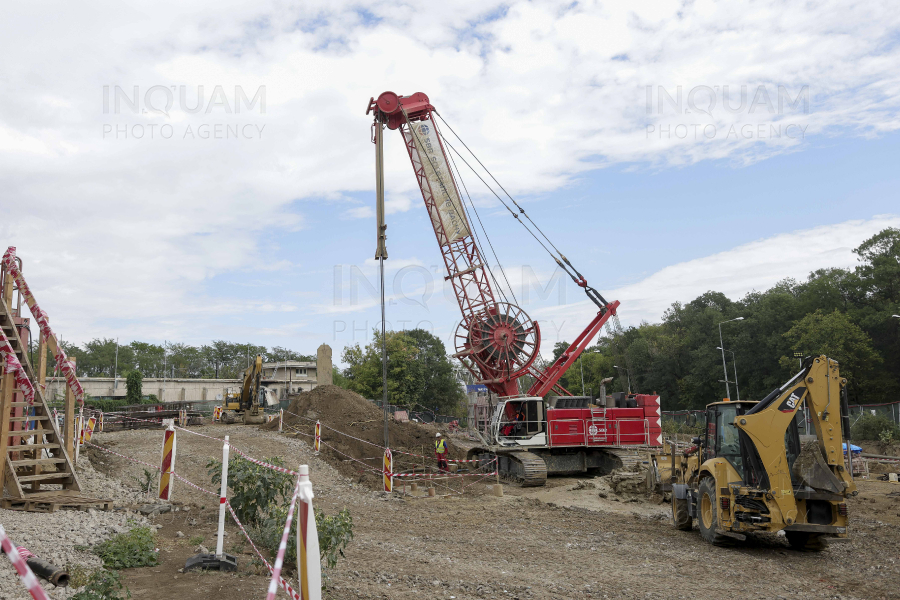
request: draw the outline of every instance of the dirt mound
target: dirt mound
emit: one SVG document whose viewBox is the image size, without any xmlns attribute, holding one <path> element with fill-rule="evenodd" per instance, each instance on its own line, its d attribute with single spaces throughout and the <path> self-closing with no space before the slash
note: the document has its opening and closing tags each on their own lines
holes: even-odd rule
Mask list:
<svg viewBox="0 0 900 600">
<path fill-rule="evenodd" d="M 322 447 L 320 455 L 343 474 L 378 490 L 382 486 L 380 475 L 366 469 L 360 461 L 380 471 L 382 467 L 384 432 L 382 409 L 356 393 L 333 385 L 325 385 L 294 396 L 284 415 L 284 432 L 296 433 L 298 437 L 312 443 L 316 419 L 322 423 Z M 395 472 L 423 467 L 423 458 L 402 455 L 398 450 L 425 456 L 424 466 L 435 467 L 434 442 L 438 428 L 432 424 L 398 423 L 392 420 L 389 424 L 390 447 L 393 453 Z M 451 440 L 449 446 L 450 458 L 465 458 L 465 451 L 455 447 Z M 267 430 L 277 430 L 278 424 L 276 420 L 261 426 Z"/>
</svg>

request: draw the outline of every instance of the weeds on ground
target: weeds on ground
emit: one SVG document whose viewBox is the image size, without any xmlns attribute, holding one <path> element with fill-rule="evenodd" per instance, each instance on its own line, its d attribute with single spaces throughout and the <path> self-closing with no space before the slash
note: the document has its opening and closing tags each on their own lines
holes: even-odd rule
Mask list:
<svg viewBox="0 0 900 600">
<path fill-rule="evenodd" d="M 91 570 L 80 565 L 74 564 L 76 565 L 69 564 L 66 569 L 69 575 L 69 586 L 73 589 L 79 588 L 87 584 L 91 578 L 92 572 Z"/>
<path fill-rule="evenodd" d="M 202 544 L 204 540 L 204 536 L 201 536 L 197 535 L 199 536 L 194 536 L 189 539 L 189 544 L 193 546 L 196 546 Z"/>
<path fill-rule="evenodd" d="M 91 574 L 83 590 L 72 596 L 71 600 L 119 600 L 132 598 L 131 594 L 127 587 L 121 582 L 119 573 L 115 571 L 109 571 L 101 569 Z"/>
<path fill-rule="evenodd" d="M 136 483 L 142 493 L 149 493 L 155 480 L 156 474 L 147 469 L 143 469 L 143 477 L 139 478 L 132 475 L 131 477 Z"/>
<path fill-rule="evenodd" d="M 150 527 L 138 527 L 127 533 L 118 535 L 96 546 L 94 551 L 103 561 L 105 567 L 111 569 L 120 569 L 149 566 L 155 566 L 158 562 L 158 556 L 154 549 L 155 545 L 155 535 Z"/>
</svg>

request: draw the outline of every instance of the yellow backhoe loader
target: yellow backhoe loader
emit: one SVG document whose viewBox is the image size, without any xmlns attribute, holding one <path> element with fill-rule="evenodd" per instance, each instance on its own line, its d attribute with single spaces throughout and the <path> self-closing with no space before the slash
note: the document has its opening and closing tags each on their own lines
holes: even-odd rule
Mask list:
<svg viewBox="0 0 900 600">
<path fill-rule="evenodd" d="M 800 372 L 759 402 L 716 402 L 707 406 L 705 433 L 693 439 L 694 447 L 680 453 L 673 450 L 668 456 L 657 456 L 661 475 L 668 475 L 672 493 L 672 513 L 675 527 L 680 530 L 691 530 L 696 517 L 702 538 L 714 545 L 743 539 L 750 532 L 777 532 L 783 530 L 790 545 L 799 550 L 817 551 L 826 547 L 825 538 L 848 538 L 848 510 L 846 498 L 857 494 L 850 466 L 845 459 L 842 444 L 845 439 L 849 442 L 849 417 L 846 392 L 847 380 L 840 377 L 838 363 L 824 356 L 806 358 Z M 801 443 L 796 414 L 806 404 L 816 432 Z"/>
<path fill-rule="evenodd" d="M 265 422 L 265 416 L 260 403 L 262 390 L 260 386 L 262 374 L 262 356 L 258 355 L 252 365 L 245 371 L 242 386 L 239 390 L 229 390 L 224 397 L 222 419 L 224 423 L 233 424 L 238 417 L 242 417 L 244 424 L 261 424 Z"/>
</svg>

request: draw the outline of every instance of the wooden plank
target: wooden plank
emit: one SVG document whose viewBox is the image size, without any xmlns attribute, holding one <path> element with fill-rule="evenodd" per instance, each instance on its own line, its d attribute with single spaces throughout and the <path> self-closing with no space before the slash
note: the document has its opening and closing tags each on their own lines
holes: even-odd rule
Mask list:
<svg viewBox="0 0 900 600">
<path fill-rule="evenodd" d="M 66 390 L 64 411 L 65 409 L 64 444 L 65 451 L 72 461 L 73 468 L 75 465 L 75 455 L 74 451 L 75 433 L 75 396 L 72 390 L 67 385 Z M 74 356 L 69 358 L 74 368 L 77 359 Z"/>
<path fill-rule="evenodd" d="M 5 484 L 6 468 L 6 460 L 9 442 L 10 426 L 10 404 L 12 400 L 15 384 L 13 373 L 3 373 L 0 377 L 0 457 L 4 457 L 0 462 L 0 491 L 4 488 Z M 8 275 L 6 279 L 11 279 Z"/>
<path fill-rule="evenodd" d="M 12 464 L 16 467 L 25 466 L 42 465 L 65 464 L 66 460 L 63 458 L 44 458 L 40 459 L 25 459 L 12 461 Z"/>
<path fill-rule="evenodd" d="M 30 436 L 37 435 L 39 436 L 55 434 L 55 429 L 31 429 L 29 430 L 18 430 L 13 433 L 21 437 L 26 438 Z M 27 445 L 23 446 L 23 450 L 28 450 Z"/>
<path fill-rule="evenodd" d="M 26 446 L 7 446 L 6 451 L 9 452 L 18 452 L 23 451 L 26 449 L 53 449 L 60 448 L 60 444 L 47 443 L 49 444 L 34 444 Z"/>
<path fill-rule="evenodd" d="M 48 420 L 51 418 L 46 415 L 35 415 L 33 416 L 11 417 L 10 416 L 9 421 L 12 422 L 35 421 Z"/>
<path fill-rule="evenodd" d="M 34 475 L 22 476 L 17 478 L 20 483 L 38 481 L 42 481 L 54 479 L 59 480 L 67 480 L 71 478 L 71 475 L 66 473 L 45 473 L 38 475 Z"/>
<path fill-rule="evenodd" d="M 37 365 L 38 373 L 37 371 L 38 382 L 42 390 L 45 389 L 46 384 L 47 366 L 47 342 L 41 333 L 38 353 L 39 351 L 38 367 Z"/>
</svg>

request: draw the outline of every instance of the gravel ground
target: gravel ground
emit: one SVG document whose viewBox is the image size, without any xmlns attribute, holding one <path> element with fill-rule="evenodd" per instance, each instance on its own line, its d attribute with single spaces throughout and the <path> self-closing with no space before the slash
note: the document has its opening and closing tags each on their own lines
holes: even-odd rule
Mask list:
<svg viewBox="0 0 900 600">
<path fill-rule="evenodd" d="M 151 524 L 140 512 L 124 509 L 106 511 L 90 509 L 86 511 L 63 510 L 53 513 L 36 513 L 0 509 L 0 520 L 12 542 L 18 546 L 24 546 L 37 556 L 57 566 L 78 565 L 90 570 L 103 566 L 99 558 L 84 547 L 94 545 L 137 526 Z M 118 505 L 145 504 L 154 502 L 120 481 L 95 471 L 89 461 L 83 459 L 76 468 L 84 495 L 100 498 L 114 498 Z M 0 600 L 30 598 L 9 561 L 4 559 L 0 568 Z M 70 598 L 78 590 L 66 588 L 57 588 L 47 582 L 42 582 L 50 597 L 56 599 Z"/>
</svg>

